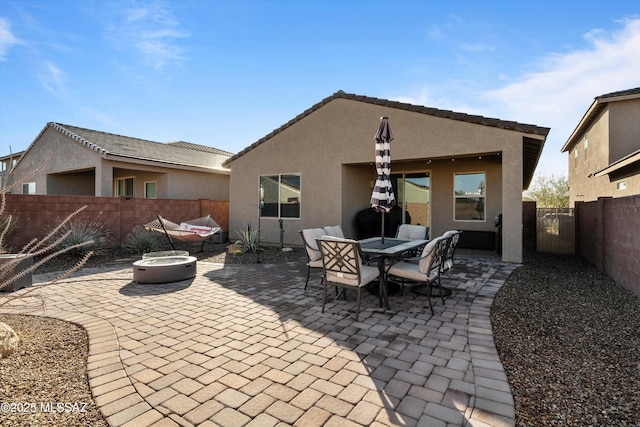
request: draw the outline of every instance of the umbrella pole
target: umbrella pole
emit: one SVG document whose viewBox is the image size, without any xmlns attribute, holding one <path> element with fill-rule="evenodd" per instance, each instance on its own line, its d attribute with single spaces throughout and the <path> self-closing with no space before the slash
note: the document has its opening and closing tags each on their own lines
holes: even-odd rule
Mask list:
<svg viewBox="0 0 640 427">
<path fill-rule="evenodd" d="M 385 216 L 385 212 L 383 209 L 382 213 L 382 217 L 381 234 L 381 239 L 382 243 L 384 243 L 385 233 L 384 228 L 385 230 L 384 223 Z"/>
</svg>

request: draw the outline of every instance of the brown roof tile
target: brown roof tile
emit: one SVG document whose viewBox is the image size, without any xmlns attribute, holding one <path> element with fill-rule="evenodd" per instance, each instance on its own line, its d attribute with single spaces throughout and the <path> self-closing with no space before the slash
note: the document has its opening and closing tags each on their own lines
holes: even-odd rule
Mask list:
<svg viewBox="0 0 640 427">
<path fill-rule="evenodd" d="M 51 122 L 46 127 L 51 127 L 105 157 L 114 156 L 157 162 L 167 165 L 176 165 L 212 169 L 221 169 L 224 161 L 228 159 L 233 154 L 228 152 L 214 148 L 181 141 L 170 143 L 163 143 L 104 132 L 68 125 Z"/>
</svg>

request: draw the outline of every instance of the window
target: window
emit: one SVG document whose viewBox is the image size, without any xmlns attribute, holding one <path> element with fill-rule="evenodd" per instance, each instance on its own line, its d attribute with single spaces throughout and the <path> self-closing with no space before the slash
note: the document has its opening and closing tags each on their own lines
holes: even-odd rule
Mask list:
<svg viewBox="0 0 640 427">
<path fill-rule="evenodd" d="M 616 185 L 617 190 L 625 190 L 627 188 L 626 181 L 620 181 L 622 182 L 618 182 Z"/>
<path fill-rule="evenodd" d="M 574 168 L 577 167 L 578 163 L 578 149 L 577 145 L 574 149 Z"/>
<path fill-rule="evenodd" d="M 484 172 L 478 172 L 476 173 L 466 173 L 454 174 L 454 220 L 459 221 L 485 221 L 485 215 L 486 181 Z"/>
<path fill-rule="evenodd" d="M 116 197 L 121 196 L 130 196 L 130 197 L 134 196 L 134 178 L 116 178 L 115 195 Z"/>
<path fill-rule="evenodd" d="M 145 190 L 145 198 L 153 199 L 157 198 L 157 182 L 153 181 L 155 182 L 145 182 L 144 186 Z"/>
<path fill-rule="evenodd" d="M 583 145 L 584 157 L 584 161 L 588 160 L 587 159 L 587 158 L 588 138 L 586 134 L 583 139 Z"/>
<path fill-rule="evenodd" d="M 292 174 L 287 174 L 264 176 L 260 176 L 260 191 L 259 195 L 260 203 L 260 213 L 261 217 L 281 218 L 300 218 L 300 195 L 301 197 L 300 176 L 299 172 Z"/>
<path fill-rule="evenodd" d="M 23 183 L 22 190 L 22 194 L 36 195 L 36 183 L 34 182 L 26 182 L 28 183 Z"/>
</svg>

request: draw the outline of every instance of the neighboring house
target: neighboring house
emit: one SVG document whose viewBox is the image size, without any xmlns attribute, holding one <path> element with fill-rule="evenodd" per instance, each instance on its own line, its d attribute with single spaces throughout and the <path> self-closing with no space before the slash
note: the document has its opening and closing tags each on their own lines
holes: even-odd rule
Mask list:
<svg viewBox="0 0 640 427">
<path fill-rule="evenodd" d="M 502 258 L 509 262 L 522 262 L 522 191 L 528 187 L 540 156 L 549 128 L 465 114 L 345 93 L 338 91 L 256 142 L 225 162 L 231 168 L 230 195 L 230 230 L 240 230 L 246 223 L 259 224 L 263 241 L 280 242 L 280 219 L 282 219 L 284 244 L 301 244 L 298 229 L 340 224 L 348 237 L 357 237 L 354 219 L 358 212 L 368 208 L 376 172 L 373 140 L 381 116 L 387 116 L 395 138 L 391 144 L 392 178 L 399 205 L 410 214 L 411 222 L 431 226 L 431 236 L 437 236 L 449 229 L 495 232 L 494 218 L 503 213 L 502 236 Z M 258 218 L 261 204 L 262 216 Z"/>
<path fill-rule="evenodd" d="M 569 153 L 569 168 L 570 206 L 574 206 L 576 201 L 593 201 L 601 197 L 619 197 L 640 194 L 640 87 L 597 96 L 561 150 Z"/>
<path fill-rule="evenodd" d="M 8 183 L 7 179 L 12 169 L 17 163 L 20 158 L 25 151 L 18 152 L 2 156 L 0 156 L 0 187 L 1 187 Z"/>
<path fill-rule="evenodd" d="M 198 199 L 229 200 L 229 170 L 221 165 L 233 154 L 218 149 L 184 142 L 161 143 L 51 122 L 47 124 L 26 151 L 14 169 L 14 179 L 27 178 L 22 189 L 22 194 L 75 195 L 107 197 L 123 197 L 172 199 Z M 51 159 L 32 177 L 27 177 L 45 162 L 47 158 Z"/>
</svg>

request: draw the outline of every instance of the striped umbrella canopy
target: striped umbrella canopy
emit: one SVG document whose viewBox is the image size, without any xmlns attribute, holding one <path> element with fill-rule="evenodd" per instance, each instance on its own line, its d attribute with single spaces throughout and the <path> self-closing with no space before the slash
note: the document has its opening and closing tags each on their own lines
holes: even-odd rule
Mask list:
<svg viewBox="0 0 640 427">
<path fill-rule="evenodd" d="M 384 241 L 384 214 L 389 212 L 392 207 L 396 204 L 390 177 L 391 171 L 390 143 L 394 138 L 387 117 L 381 117 L 379 127 L 374 139 L 375 139 L 376 170 L 378 176 L 372 194 L 370 203 L 374 209 L 382 214 L 382 241 Z"/>
</svg>

